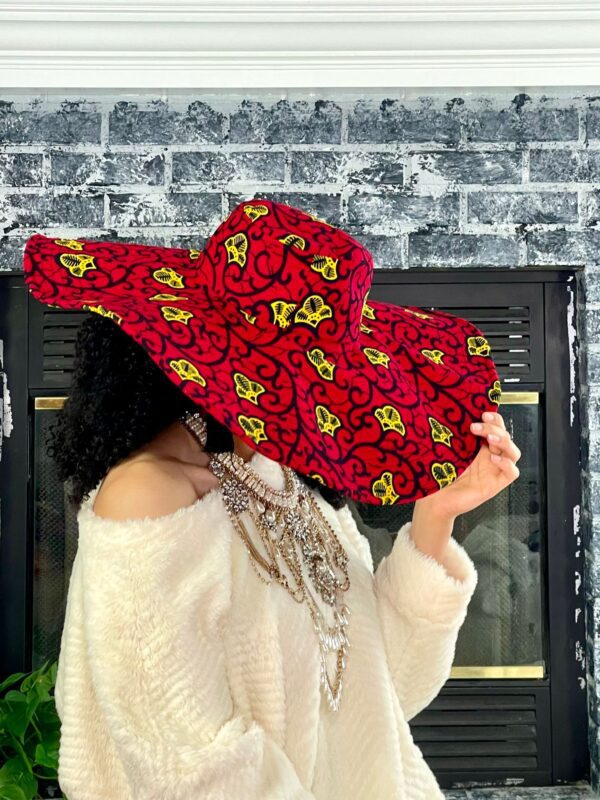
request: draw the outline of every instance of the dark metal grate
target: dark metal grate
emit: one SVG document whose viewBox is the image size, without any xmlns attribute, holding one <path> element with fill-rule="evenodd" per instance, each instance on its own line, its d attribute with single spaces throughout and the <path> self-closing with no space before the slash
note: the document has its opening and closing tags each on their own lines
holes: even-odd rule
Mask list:
<svg viewBox="0 0 600 800">
<path fill-rule="evenodd" d="M 526 380 L 530 377 L 532 360 L 530 326 L 530 311 L 528 306 L 507 306 L 503 307 L 460 308 L 454 307 L 438 307 L 442 310 L 470 320 L 481 330 L 489 341 L 498 371 L 502 378 L 515 378 Z M 42 365 L 45 381 L 55 379 L 59 375 L 65 377 L 73 371 L 74 347 L 78 328 L 84 315 L 80 312 L 44 311 L 43 316 L 43 361 Z M 427 306 L 432 309 L 437 307 Z"/>
<path fill-rule="evenodd" d="M 537 717 L 539 702 L 534 693 L 512 694 L 501 694 L 488 690 L 488 694 L 456 693 L 438 695 L 430 705 L 410 721 L 412 737 L 423 752 L 424 757 L 433 770 L 463 770 L 535 770 L 540 767 L 538 753 L 539 721 Z"/>
<path fill-rule="evenodd" d="M 452 307 L 439 307 L 439 309 L 467 319 L 477 326 L 487 338 L 491 347 L 494 360 L 501 378 L 511 378 L 526 381 L 531 375 L 532 354 L 531 347 L 531 322 L 529 306 L 521 305 L 519 306 L 475 307 L 468 308 Z"/>
<path fill-rule="evenodd" d="M 427 285 L 408 283 L 394 288 L 374 283 L 371 295 L 372 299 L 400 305 L 411 305 L 444 311 L 468 319 L 480 329 L 491 344 L 493 358 L 505 389 L 508 384 L 544 384 L 544 329 L 543 296 L 540 285 L 532 284 L 485 283 L 468 285 L 458 282 L 444 284 L 433 281 Z M 43 350 L 30 352 L 31 383 L 42 388 L 68 388 L 74 359 L 74 346 L 78 326 L 89 312 L 79 311 L 54 310 L 33 302 L 31 309 L 33 327 L 42 328 Z"/>
<path fill-rule="evenodd" d="M 57 311 L 44 311 L 42 323 L 42 370 L 44 384 L 52 384 L 63 383 L 67 386 L 70 382 L 70 376 L 73 370 L 75 349 L 75 342 L 79 326 L 86 314 L 79 312 Z"/>
</svg>

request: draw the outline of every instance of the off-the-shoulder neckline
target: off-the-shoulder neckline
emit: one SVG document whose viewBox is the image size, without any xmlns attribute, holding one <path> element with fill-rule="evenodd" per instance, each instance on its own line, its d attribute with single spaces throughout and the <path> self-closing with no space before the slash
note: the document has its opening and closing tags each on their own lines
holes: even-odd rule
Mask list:
<svg viewBox="0 0 600 800">
<path fill-rule="evenodd" d="M 103 478 L 89 493 L 88 497 L 82 501 L 77 516 L 78 520 L 84 519 L 93 521 L 99 524 L 131 525 L 165 523 L 185 517 L 208 504 L 215 497 L 221 497 L 221 487 L 217 486 L 211 489 L 201 497 L 197 498 L 193 503 L 181 507 L 170 513 L 158 516 L 148 516 L 131 518 L 115 519 L 98 515 L 93 510 L 93 503 L 102 483 Z M 268 471 L 274 468 L 282 469 L 280 464 L 268 458 L 258 451 L 254 451 L 247 463 L 254 466 L 257 471 L 264 476 L 263 467 Z"/>
</svg>

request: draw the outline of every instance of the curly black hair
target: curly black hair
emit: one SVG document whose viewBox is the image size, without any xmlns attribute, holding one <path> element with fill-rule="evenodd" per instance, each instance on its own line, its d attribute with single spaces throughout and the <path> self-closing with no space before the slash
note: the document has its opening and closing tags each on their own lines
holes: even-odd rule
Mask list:
<svg viewBox="0 0 600 800">
<path fill-rule="evenodd" d="M 67 499 L 77 508 L 113 465 L 153 439 L 160 431 L 180 417 L 187 410 L 198 411 L 198 406 L 179 389 L 152 360 L 145 350 L 112 320 L 95 313 L 84 317 L 77 331 L 71 387 L 67 398 L 49 429 L 46 452 L 55 463 L 59 479 L 66 484 Z M 206 452 L 233 452 L 234 444 L 232 433 L 204 409 L 207 425 Z M 295 472 L 310 488 L 318 489 L 324 499 L 338 510 L 348 503 L 345 495 L 304 474 Z"/>
</svg>

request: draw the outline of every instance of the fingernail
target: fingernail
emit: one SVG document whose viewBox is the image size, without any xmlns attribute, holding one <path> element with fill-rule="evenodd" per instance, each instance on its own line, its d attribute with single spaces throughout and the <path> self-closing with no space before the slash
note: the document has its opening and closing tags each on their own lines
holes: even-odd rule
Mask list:
<svg viewBox="0 0 600 800">
<path fill-rule="evenodd" d="M 483 427 L 482 423 L 474 422 L 471 426 L 472 430 L 478 432 L 482 430 L 484 428 Z"/>
<path fill-rule="evenodd" d="M 492 421 L 494 417 L 494 413 L 492 412 L 484 412 L 482 416 L 486 421 Z"/>
<path fill-rule="evenodd" d="M 490 456 L 491 460 L 495 462 L 499 462 L 501 460 L 501 456 L 497 454 L 491 454 Z"/>
<path fill-rule="evenodd" d="M 500 437 L 498 435 L 492 434 L 488 434 L 488 440 L 495 442 L 496 442 L 500 441 Z"/>
</svg>

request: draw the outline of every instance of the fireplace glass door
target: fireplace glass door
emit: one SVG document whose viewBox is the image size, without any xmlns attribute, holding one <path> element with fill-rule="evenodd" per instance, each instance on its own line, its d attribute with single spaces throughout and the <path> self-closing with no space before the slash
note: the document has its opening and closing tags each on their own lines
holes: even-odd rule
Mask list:
<svg viewBox="0 0 600 800">
<path fill-rule="evenodd" d="M 504 392 L 500 409 L 507 426 L 522 451 L 520 479 L 485 504 L 456 520 L 453 534 L 471 556 L 479 573 L 479 579 L 464 625 L 460 630 L 451 677 L 536 678 L 545 676 L 542 563 L 545 545 L 540 461 L 541 429 L 539 395 L 534 392 Z M 34 417 L 35 483 L 34 515 L 35 549 L 33 584 L 33 644 L 34 667 L 58 656 L 66 593 L 77 542 L 76 518 L 66 502 L 64 486 L 57 479 L 43 443 L 51 422 L 65 398 L 37 398 Z M 375 565 L 391 550 L 396 531 L 412 516 L 413 503 L 389 507 L 348 502 L 360 530 L 369 540 Z"/>
<path fill-rule="evenodd" d="M 32 587 L 32 669 L 36 669 L 46 661 L 58 658 L 69 582 L 73 562 L 77 548 L 78 533 L 76 515 L 67 501 L 65 484 L 58 480 L 55 467 L 47 452 L 46 443 L 49 430 L 66 398 L 62 397 L 37 397 L 34 401 L 33 428 L 34 459 L 33 482 L 33 564 Z"/>
<path fill-rule="evenodd" d="M 451 678 L 542 678 L 546 676 L 542 577 L 545 542 L 542 497 L 541 443 L 542 439 L 539 396 L 538 392 L 503 392 L 500 410 L 508 430 L 522 451 L 519 479 L 489 501 L 467 514 L 458 516 L 452 534 L 463 545 L 478 570 L 478 583 L 470 603 L 467 616 L 459 634 Z M 351 510 L 360 530 L 369 540 L 375 568 L 392 547 L 397 530 L 412 518 L 413 503 L 387 507 L 351 502 Z"/>
</svg>

